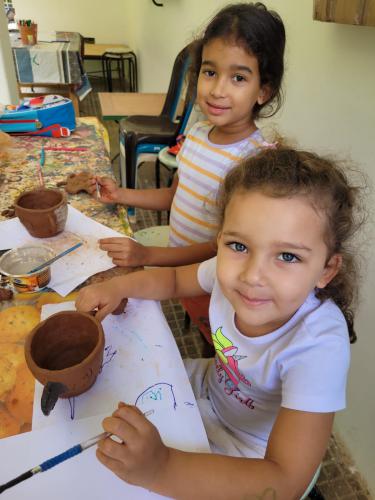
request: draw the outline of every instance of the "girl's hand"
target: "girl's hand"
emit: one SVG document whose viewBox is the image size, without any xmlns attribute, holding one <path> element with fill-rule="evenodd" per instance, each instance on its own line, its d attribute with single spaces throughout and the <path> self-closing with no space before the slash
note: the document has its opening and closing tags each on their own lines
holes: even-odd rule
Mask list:
<svg viewBox="0 0 375 500">
<path fill-rule="evenodd" d="M 108 177 L 103 177 L 93 176 L 89 181 L 88 186 L 88 190 L 90 194 L 100 201 L 104 203 L 115 203 L 119 202 L 120 198 L 120 189 L 117 185 L 114 180 Z M 97 182 L 100 196 L 98 196 L 96 185 Z"/>
<path fill-rule="evenodd" d="M 105 317 L 117 308 L 124 297 L 122 295 L 116 284 L 116 279 L 112 279 L 99 284 L 90 285 L 81 289 L 78 294 L 75 304 L 77 311 L 90 312 L 99 309 L 95 316 L 98 321 L 102 321 Z"/>
<path fill-rule="evenodd" d="M 146 247 L 129 238 L 123 237 L 115 237 L 111 238 L 99 239 L 99 246 L 102 250 L 106 251 L 108 255 L 112 260 L 115 265 L 125 267 L 135 267 L 149 264 L 149 259 L 151 247 Z"/>
<path fill-rule="evenodd" d="M 122 440 L 121 444 L 110 438 L 100 441 L 96 454 L 99 461 L 126 482 L 146 488 L 150 488 L 167 465 L 169 454 L 169 450 L 163 443 L 155 426 L 147 420 L 137 407 L 120 403 L 118 408 L 111 417 L 103 419 L 103 426 L 104 430 L 113 434 Z"/>
</svg>

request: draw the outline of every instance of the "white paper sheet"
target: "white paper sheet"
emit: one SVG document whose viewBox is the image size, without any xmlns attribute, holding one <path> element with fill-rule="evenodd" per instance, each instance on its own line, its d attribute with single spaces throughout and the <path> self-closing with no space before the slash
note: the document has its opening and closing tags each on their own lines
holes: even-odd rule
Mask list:
<svg viewBox="0 0 375 500">
<path fill-rule="evenodd" d="M 109 237 L 124 237 L 126 236 L 105 226 L 88 217 L 73 207 L 69 205 L 67 223 L 64 231 L 55 237 L 49 238 L 35 238 L 31 236 L 17 218 L 0 222 L 0 250 L 12 248 L 29 244 L 40 244 L 48 246 L 57 254 L 72 246 L 81 240 L 84 244 L 76 250 L 58 260 L 51 265 L 51 280 L 48 286 L 64 297 L 93 274 L 115 267 L 111 259 L 98 247 L 98 239 Z"/>
<path fill-rule="evenodd" d="M 18 500 L 22 499 L 33 500 L 109 500 L 142 500 L 166 498 L 141 488 L 130 485 L 121 480 L 99 462 L 95 455 L 96 445 L 47 471 L 38 474 L 3 492 L 1 496 L 2 500 Z M 90 438 L 102 432 L 101 421 L 104 415 L 66 423 L 62 426 L 53 426 L 40 430 L 18 435 L 0 440 L 0 485 L 5 483 L 45 461 Z M 169 444 L 180 448 L 181 440 L 176 442 L 169 441 Z M 156 416 L 152 415 L 148 418 L 157 426 Z M 167 444 L 169 439 L 164 439 Z"/>
<path fill-rule="evenodd" d="M 59 399 L 48 417 L 42 414 L 40 404 L 43 386 L 37 382 L 35 387 L 34 408 L 32 428 L 39 429 L 49 425 L 60 424 L 71 420 L 72 414 L 76 420 L 99 414 L 111 414 L 121 400 L 130 404 L 135 404 L 144 412 L 153 409 L 157 417 L 159 411 L 163 413 L 169 432 L 177 438 L 183 429 L 189 429 L 193 440 L 197 439 L 208 447 L 206 435 L 193 392 L 179 352 L 172 334 L 161 310 L 159 303 L 154 301 L 130 299 L 124 314 L 118 316 L 108 315 L 103 323 L 105 338 L 105 351 L 102 370 L 92 388 L 80 396 L 68 399 Z M 74 310 L 74 302 L 66 302 L 62 304 L 52 304 L 42 307 L 42 320 L 60 310 Z"/>
<path fill-rule="evenodd" d="M 74 398 L 74 420 L 71 419 L 71 407 L 68 400 L 59 400 L 49 416 L 45 417 L 40 410 L 41 384 L 36 384 L 32 432 L 0 440 L 0 463 L 7 466 L 0 466 L 0 485 L 35 466 L 77 444 L 102 432 L 101 420 L 116 408 L 119 400 L 137 405 L 143 412 L 151 409 L 155 411 L 148 418 L 158 429 L 165 444 L 185 451 L 210 452 L 208 441 L 192 390 L 180 355 L 171 332 L 162 313 L 159 302 L 131 299 L 124 315 L 107 317 L 103 323 L 106 340 L 106 352 L 102 370 L 95 384 L 87 393 Z M 94 447 L 77 456 L 10 489 L 3 493 L 4 500 L 18 500 L 23 497 L 32 500 L 84 500 L 121 500 L 126 499 L 137 500 L 163 498 L 146 490 L 128 485 L 119 479 L 97 461 Z M 42 309 L 42 320 L 57 311 L 74 309 L 74 302 L 45 305 Z"/>
</svg>

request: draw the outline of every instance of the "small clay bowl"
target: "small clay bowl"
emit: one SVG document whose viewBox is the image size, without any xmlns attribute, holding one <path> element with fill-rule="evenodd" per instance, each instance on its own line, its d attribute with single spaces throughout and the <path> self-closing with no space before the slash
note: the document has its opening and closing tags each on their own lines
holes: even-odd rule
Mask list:
<svg viewBox="0 0 375 500">
<path fill-rule="evenodd" d="M 51 270 L 50 266 L 30 274 L 29 271 L 36 267 L 53 258 L 55 254 L 53 250 L 43 245 L 30 245 L 12 249 L 3 254 L 0 258 L 0 273 L 8 277 L 8 281 L 16 292 L 22 292 L 27 293 L 38 292 L 47 286 L 51 278 Z"/>
<path fill-rule="evenodd" d="M 25 344 L 25 359 L 30 370 L 34 376 L 44 387 L 41 403 L 43 414 L 48 415 L 55 405 L 58 398 L 67 398 L 80 395 L 85 392 L 94 384 L 102 365 L 105 340 L 102 325 L 89 314 L 73 311 L 64 311 L 52 315 L 34 328 L 26 339 Z"/>
<path fill-rule="evenodd" d="M 32 236 L 40 238 L 52 237 L 63 231 L 66 223 L 68 210 L 67 205 L 67 200 L 65 192 L 55 189 L 40 188 L 31 191 L 27 191 L 21 194 L 17 199 L 15 203 L 15 213 L 25 227 Z"/>
</svg>

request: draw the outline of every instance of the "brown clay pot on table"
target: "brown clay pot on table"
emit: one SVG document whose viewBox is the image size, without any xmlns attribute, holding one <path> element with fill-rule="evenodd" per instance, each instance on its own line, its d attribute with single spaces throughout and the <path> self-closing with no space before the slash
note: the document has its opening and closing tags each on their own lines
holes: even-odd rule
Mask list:
<svg viewBox="0 0 375 500">
<path fill-rule="evenodd" d="M 19 217 L 20 221 L 32 236 L 40 238 L 52 237 L 63 231 L 66 223 L 68 211 L 66 193 L 58 189 L 39 188 L 34 190 L 23 192 L 17 199 L 15 203 L 15 214 Z"/>
<path fill-rule="evenodd" d="M 28 367 L 35 377 L 44 387 L 41 403 L 42 414 L 48 415 L 55 405 L 58 398 L 67 398 L 80 395 L 89 389 L 94 383 L 100 371 L 102 364 L 105 340 L 101 324 L 89 314 L 73 311 L 64 311 L 52 315 L 34 328 L 30 333 L 25 342 L 25 357 Z"/>
</svg>

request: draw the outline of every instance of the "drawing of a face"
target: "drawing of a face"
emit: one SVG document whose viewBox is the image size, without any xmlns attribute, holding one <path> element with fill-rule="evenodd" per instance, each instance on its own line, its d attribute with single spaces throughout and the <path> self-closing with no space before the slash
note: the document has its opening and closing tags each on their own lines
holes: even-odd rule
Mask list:
<svg viewBox="0 0 375 500">
<path fill-rule="evenodd" d="M 142 392 L 137 398 L 135 404 L 143 413 L 150 410 L 155 410 L 169 408 L 174 410 L 177 406 L 173 390 L 173 386 L 171 384 L 160 382 L 149 387 Z"/>
</svg>

